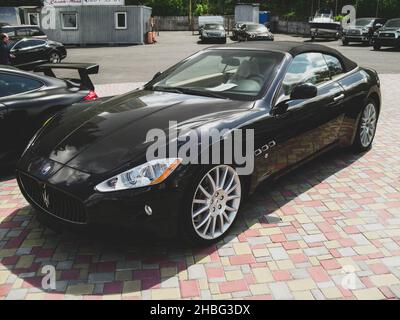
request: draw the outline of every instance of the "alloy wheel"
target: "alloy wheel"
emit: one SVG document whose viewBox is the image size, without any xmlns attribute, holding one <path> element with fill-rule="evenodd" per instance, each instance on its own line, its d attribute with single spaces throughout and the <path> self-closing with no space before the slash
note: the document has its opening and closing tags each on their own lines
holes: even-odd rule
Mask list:
<svg viewBox="0 0 400 320">
<path fill-rule="evenodd" d="M 377 113 L 374 104 L 370 103 L 365 107 L 365 108 L 362 115 L 361 122 L 360 133 L 360 137 L 361 145 L 365 148 L 369 146 L 371 144 L 375 134 L 376 129 L 377 117 Z"/>
<path fill-rule="evenodd" d="M 50 59 L 49 59 L 51 63 L 59 63 L 61 61 L 60 58 L 59 54 L 54 52 L 50 55 Z"/>
<path fill-rule="evenodd" d="M 205 174 L 205 175 L 198 185 L 194 194 L 192 201 L 192 208 L 191 212 L 192 224 L 198 236 L 206 240 L 211 240 L 216 239 L 222 235 L 227 231 L 234 221 L 238 212 L 241 200 L 241 184 L 240 179 L 237 173 L 232 167 L 225 165 L 215 167 Z"/>
</svg>

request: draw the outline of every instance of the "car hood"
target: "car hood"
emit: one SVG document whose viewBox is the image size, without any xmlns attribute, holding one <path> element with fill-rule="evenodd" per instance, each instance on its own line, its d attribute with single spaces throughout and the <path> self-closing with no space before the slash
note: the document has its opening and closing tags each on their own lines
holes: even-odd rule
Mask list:
<svg viewBox="0 0 400 320">
<path fill-rule="evenodd" d="M 259 35 L 266 36 L 270 36 L 271 34 L 270 32 L 266 31 L 258 32 L 254 32 L 248 31 L 247 33 L 250 35 L 261 36 Z"/>
<path fill-rule="evenodd" d="M 400 27 L 383 27 L 379 29 L 379 32 L 386 31 L 400 31 Z"/>
<path fill-rule="evenodd" d="M 116 97 L 94 106 L 75 106 L 60 114 L 51 121 L 43 130 L 32 146 L 30 152 L 84 172 L 100 174 L 114 170 L 128 163 L 136 163 L 145 159 L 146 150 L 153 142 L 146 139 L 148 131 L 152 129 L 160 129 L 168 134 L 168 129 L 175 126 L 169 121 L 176 121 L 178 129 L 196 129 L 207 124 L 213 123 L 218 126 L 222 123 L 232 123 L 237 120 L 238 115 L 252 108 L 254 102 L 244 101 L 236 101 L 173 93 L 138 90 L 125 95 Z"/>
</svg>

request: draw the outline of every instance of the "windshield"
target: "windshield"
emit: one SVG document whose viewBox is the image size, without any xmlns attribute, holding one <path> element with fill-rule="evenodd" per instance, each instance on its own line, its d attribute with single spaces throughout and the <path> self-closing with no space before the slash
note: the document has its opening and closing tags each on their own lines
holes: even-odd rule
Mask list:
<svg viewBox="0 0 400 320">
<path fill-rule="evenodd" d="M 267 28 L 263 25 L 259 24 L 261 25 L 247 25 L 247 30 L 250 31 L 267 31 Z"/>
<path fill-rule="evenodd" d="M 206 24 L 204 27 L 205 30 L 224 30 L 224 27 L 222 25 L 212 24 Z"/>
<path fill-rule="evenodd" d="M 395 27 L 400 28 L 400 19 L 391 19 L 393 20 L 389 20 L 385 25 L 385 27 L 389 27 L 391 28 Z"/>
<path fill-rule="evenodd" d="M 264 51 L 238 50 L 228 49 L 230 50 L 216 49 L 202 52 L 197 54 L 185 61 L 179 64 L 163 74 L 162 79 L 155 83 L 148 89 L 211 96 L 221 98 L 244 100 L 254 100 L 260 93 L 264 86 L 268 84 L 272 79 L 276 69 L 280 64 L 283 59 L 283 54 L 279 53 Z"/>
<path fill-rule="evenodd" d="M 356 19 L 356 26 L 368 26 L 372 25 L 373 21 L 372 19 Z"/>
</svg>

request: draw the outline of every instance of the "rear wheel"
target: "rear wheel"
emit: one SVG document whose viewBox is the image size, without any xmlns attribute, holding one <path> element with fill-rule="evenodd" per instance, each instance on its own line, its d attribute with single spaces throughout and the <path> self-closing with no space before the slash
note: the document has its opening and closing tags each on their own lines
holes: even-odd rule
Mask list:
<svg viewBox="0 0 400 320">
<path fill-rule="evenodd" d="M 376 44 L 374 44 L 373 48 L 375 48 L 373 49 L 377 51 L 381 49 L 381 46 Z"/>
<path fill-rule="evenodd" d="M 49 61 L 51 63 L 59 63 L 61 62 L 61 58 L 59 54 L 57 52 L 53 52 L 50 54 Z"/>
<path fill-rule="evenodd" d="M 359 122 L 355 139 L 353 145 L 353 149 L 359 152 L 363 152 L 371 148 L 375 135 L 376 131 L 378 116 L 378 110 L 376 102 L 370 99 L 364 108 L 363 108 Z"/>
<path fill-rule="evenodd" d="M 217 241 L 225 235 L 236 220 L 242 197 L 242 187 L 240 178 L 236 171 L 233 167 L 226 165 L 218 165 L 206 170 L 203 170 L 195 180 L 188 194 L 187 204 L 182 212 L 181 220 L 181 228 L 185 238 L 191 243 L 205 244 Z"/>
</svg>

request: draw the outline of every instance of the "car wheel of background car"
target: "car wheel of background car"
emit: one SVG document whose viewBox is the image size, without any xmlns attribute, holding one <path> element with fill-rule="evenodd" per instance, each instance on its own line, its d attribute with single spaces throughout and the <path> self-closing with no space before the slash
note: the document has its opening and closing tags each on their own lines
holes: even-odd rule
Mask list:
<svg viewBox="0 0 400 320">
<path fill-rule="evenodd" d="M 349 43 L 349 41 L 347 39 L 343 38 L 342 37 L 342 42 L 343 46 L 347 46 Z"/>
<path fill-rule="evenodd" d="M 379 45 L 375 45 L 373 46 L 374 50 L 376 50 L 377 51 L 381 49 L 381 46 Z"/>
<path fill-rule="evenodd" d="M 204 244 L 214 242 L 224 236 L 236 220 L 241 202 L 242 194 L 242 189 L 241 180 L 235 169 L 228 165 L 219 165 L 211 168 L 203 169 L 195 180 L 187 195 L 187 203 L 184 207 L 180 221 L 182 231 L 186 239 L 190 243 L 195 242 L 199 244 Z"/>
<path fill-rule="evenodd" d="M 53 52 L 50 54 L 49 61 L 51 63 L 60 63 L 61 59 L 59 54 L 57 52 Z"/>
<path fill-rule="evenodd" d="M 353 145 L 354 151 L 362 152 L 366 151 L 370 149 L 375 136 L 378 117 L 378 110 L 375 101 L 369 100 L 365 107 L 362 110 L 359 122 L 355 139 Z"/>
<path fill-rule="evenodd" d="M 227 38 L 226 38 L 222 40 L 222 43 L 225 44 L 227 43 Z"/>
</svg>

